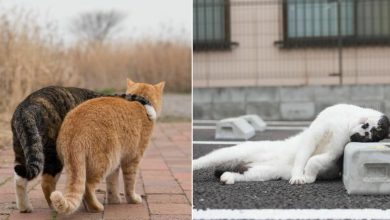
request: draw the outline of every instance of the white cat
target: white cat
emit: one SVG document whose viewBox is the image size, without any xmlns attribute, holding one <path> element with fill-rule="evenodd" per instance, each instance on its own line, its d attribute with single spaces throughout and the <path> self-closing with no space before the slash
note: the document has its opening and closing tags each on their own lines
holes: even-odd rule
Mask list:
<svg viewBox="0 0 390 220">
<path fill-rule="evenodd" d="M 389 132 L 389 119 L 382 113 L 371 109 L 345 104 L 339 104 L 324 109 L 311 124 L 307 129 L 297 135 L 281 141 L 250 141 L 231 147 L 220 149 L 210 153 L 193 161 L 193 170 L 211 167 L 217 168 L 225 171 L 220 177 L 220 181 L 226 184 L 233 184 L 237 181 L 264 181 L 280 179 L 287 180 L 292 184 L 298 184 L 313 183 L 319 175 L 326 175 L 327 170 L 337 166 L 336 162 L 342 156 L 345 145 L 350 141 L 361 142 L 377 142 L 387 137 Z"/>
</svg>

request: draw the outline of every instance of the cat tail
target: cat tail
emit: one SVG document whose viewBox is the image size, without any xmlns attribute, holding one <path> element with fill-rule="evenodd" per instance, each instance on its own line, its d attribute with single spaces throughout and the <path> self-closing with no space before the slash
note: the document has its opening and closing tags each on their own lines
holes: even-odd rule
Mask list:
<svg viewBox="0 0 390 220">
<path fill-rule="evenodd" d="M 217 167 L 221 169 L 226 169 L 228 170 L 236 167 L 240 165 L 241 164 L 245 163 L 244 158 L 249 154 L 239 146 L 232 146 L 234 147 L 229 147 L 216 150 L 204 156 L 197 159 L 193 160 L 193 170 L 197 170 L 210 167 Z"/>
<path fill-rule="evenodd" d="M 86 165 L 85 154 L 78 152 L 73 152 L 75 153 L 64 158 L 64 164 L 66 164 L 66 172 L 68 176 L 65 188 L 65 193 L 63 194 L 59 191 L 55 191 L 51 193 L 50 199 L 54 208 L 58 213 L 65 214 L 70 214 L 76 211 L 80 205 L 85 191 L 86 179 Z"/>
<path fill-rule="evenodd" d="M 36 120 L 33 113 L 27 110 L 28 111 L 22 111 L 18 114 L 15 115 L 12 125 L 14 130 L 14 134 L 18 140 L 19 144 L 14 143 L 14 147 L 21 147 L 24 155 L 25 161 L 16 161 L 22 164 L 15 165 L 14 170 L 17 175 L 24 178 L 28 180 L 32 180 L 43 170 L 44 162 L 44 155 L 43 148 L 42 139 L 39 133 Z M 15 152 L 20 151 L 20 149 L 15 149 Z"/>
</svg>

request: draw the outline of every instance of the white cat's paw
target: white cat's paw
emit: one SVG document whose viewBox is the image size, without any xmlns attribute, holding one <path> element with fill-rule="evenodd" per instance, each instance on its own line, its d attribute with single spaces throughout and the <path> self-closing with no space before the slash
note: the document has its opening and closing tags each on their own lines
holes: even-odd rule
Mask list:
<svg viewBox="0 0 390 220">
<path fill-rule="evenodd" d="M 142 197 L 139 195 L 135 193 L 130 196 L 126 196 L 126 199 L 129 204 L 137 204 L 142 203 Z"/>
<path fill-rule="evenodd" d="M 313 176 L 309 175 L 311 176 L 305 175 L 305 183 L 309 183 L 307 184 L 314 183 L 316 179 L 316 178 L 317 177 Z"/>
<path fill-rule="evenodd" d="M 234 184 L 234 175 L 230 172 L 225 172 L 221 175 L 220 180 L 220 181 L 224 183 L 225 184 L 229 184 L 227 185 Z"/>
<path fill-rule="evenodd" d="M 293 176 L 289 181 L 290 184 L 295 185 L 299 185 L 304 184 L 306 183 L 305 178 L 305 176 L 303 175 L 299 176 Z"/>
</svg>

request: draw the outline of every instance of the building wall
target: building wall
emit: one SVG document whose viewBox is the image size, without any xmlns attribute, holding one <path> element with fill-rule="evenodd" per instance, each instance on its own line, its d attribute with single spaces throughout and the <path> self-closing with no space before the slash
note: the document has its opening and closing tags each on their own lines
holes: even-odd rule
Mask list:
<svg viewBox="0 0 390 220">
<path fill-rule="evenodd" d="M 194 51 L 193 80 L 194 87 L 200 88 L 207 87 L 267 86 L 280 85 L 332 85 L 339 84 L 339 78 L 329 76 L 329 74 L 338 72 L 339 68 L 338 48 L 281 49 L 274 43 L 282 39 L 282 4 L 245 4 L 246 0 L 231 0 L 231 40 L 240 44 L 229 51 Z M 390 83 L 390 47 L 359 47 L 343 48 L 343 78 L 344 84 L 367 84 Z"/>
</svg>

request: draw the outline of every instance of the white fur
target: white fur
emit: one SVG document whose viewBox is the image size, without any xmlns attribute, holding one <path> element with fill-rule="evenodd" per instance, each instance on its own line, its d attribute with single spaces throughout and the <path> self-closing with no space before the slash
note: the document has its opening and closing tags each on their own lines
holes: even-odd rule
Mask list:
<svg viewBox="0 0 390 220">
<path fill-rule="evenodd" d="M 319 174 L 329 168 L 335 165 L 336 160 L 342 155 L 345 146 L 350 140 L 350 136 L 355 133 L 363 134 L 370 131 L 373 126 L 376 126 L 380 118 L 383 114 L 374 110 L 351 105 L 339 104 L 327 108 L 320 113 L 315 120 L 311 123 L 310 127 L 297 135 L 281 141 L 267 141 L 247 142 L 231 147 L 221 149 L 199 158 L 193 161 L 193 169 L 196 170 L 209 167 L 222 167 L 229 168 L 242 163 L 246 164 L 250 167 L 244 174 L 229 172 L 225 172 L 219 179 L 226 184 L 232 184 L 237 181 L 265 181 L 279 179 L 289 180 L 290 184 L 298 184 L 313 183 Z M 367 122 L 370 124 L 367 129 L 363 129 L 361 125 Z"/>
<path fill-rule="evenodd" d="M 19 176 L 15 173 L 14 172 L 14 177 L 16 193 L 16 198 L 17 208 L 18 208 L 20 212 L 28 212 L 26 213 L 32 212 L 33 209 L 28 197 L 27 187 L 28 181 L 28 180 L 24 178 Z"/>
<path fill-rule="evenodd" d="M 147 113 L 148 117 L 153 121 L 157 119 L 157 114 L 153 106 L 149 105 L 144 105 Z"/>
</svg>

